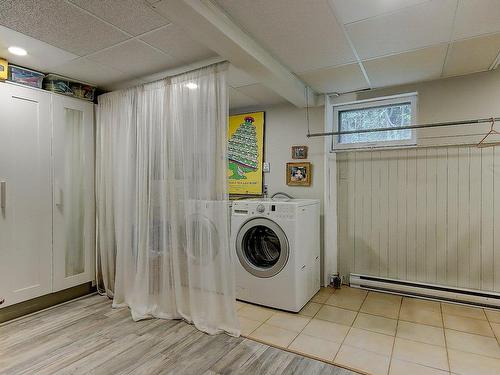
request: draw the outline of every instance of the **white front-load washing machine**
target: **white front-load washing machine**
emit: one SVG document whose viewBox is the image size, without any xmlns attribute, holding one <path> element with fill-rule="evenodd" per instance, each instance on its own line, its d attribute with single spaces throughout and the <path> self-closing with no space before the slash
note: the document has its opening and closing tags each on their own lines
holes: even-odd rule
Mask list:
<svg viewBox="0 0 500 375">
<path fill-rule="evenodd" d="M 294 199 L 287 201 L 278 201 L 267 199 L 233 201 L 231 221 L 231 244 L 236 253 L 235 262 L 236 292 L 237 299 L 261 305 L 289 311 L 298 312 L 314 295 L 320 289 L 320 233 L 319 200 L 305 199 Z"/>
</svg>

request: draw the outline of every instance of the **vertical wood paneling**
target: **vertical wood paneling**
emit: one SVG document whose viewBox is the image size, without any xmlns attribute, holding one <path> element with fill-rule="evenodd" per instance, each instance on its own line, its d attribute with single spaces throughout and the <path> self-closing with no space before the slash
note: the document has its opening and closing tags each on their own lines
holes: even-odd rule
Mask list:
<svg viewBox="0 0 500 375">
<path fill-rule="evenodd" d="M 494 148 L 478 149 L 474 147 L 451 147 L 355 152 L 349 152 L 338 158 L 338 194 L 339 268 L 344 275 L 353 272 L 477 289 L 500 291 L 500 230 L 494 231 L 500 221 L 500 151 Z"/>
<path fill-rule="evenodd" d="M 436 237 L 437 267 L 436 283 L 447 283 L 446 275 L 447 263 L 446 253 L 447 255 L 447 207 L 448 203 L 447 199 L 448 181 L 447 173 L 448 151 L 446 148 L 438 148 L 436 153 L 437 169 L 436 204 Z"/>
<path fill-rule="evenodd" d="M 435 283 L 437 278 L 437 262 L 436 227 L 436 222 L 437 176 L 437 158 L 436 149 L 432 148 L 427 149 L 426 170 L 426 261 L 426 281 L 430 283 Z"/>
<path fill-rule="evenodd" d="M 364 175 L 363 161 L 362 159 L 363 153 L 359 152 L 355 152 L 355 167 L 354 199 L 355 212 L 354 217 L 354 249 L 353 247 L 355 271 L 359 273 L 364 271 L 363 265 L 366 261 L 367 255 L 365 251 L 366 247 L 363 242 L 363 206 L 364 198 L 363 194 L 364 182 Z"/>
<path fill-rule="evenodd" d="M 380 235 L 379 239 L 379 251 L 380 255 L 379 274 L 387 277 L 389 266 L 388 261 L 389 255 L 388 251 L 389 245 L 389 202 L 390 199 L 389 194 L 389 161 L 386 153 L 381 153 L 380 162 L 380 214 L 378 219 Z"/>
<path fill-rule="evenodd" d="M 426 187 L 426 157 L 427 149 L 417 149 L 417 194 L 416 227 L 417 239 L 416 246 L 417 244 L 416 265 L 416 280 L 419 281 L 424 282 L 426 278 L 426 210 L 427 206 L 426 201 L 426 196 L 427 192 Z"/>
<path fill-rule="evenodd" d="M 467 147 L 462 147 L 458 149 L 458 158 L 459 162 L 458 169 L 458 260 L 458 287 L 466 287 L 470 284 L 469 277 L 470 275 L 469 262 L 463 262 L 462 259 L 468 259 L 468 255 L 470 247 L 469 216 L 470 212 L 469 207 L 470 202 L 469 187 L 470 189 L 469 180 L 470 161 L 469 148 Z"/>
<path fill-rule="evenodd" d="M 407 213 L 407 245 L 406 249 L 407 271 L 406 279 L 413 281 L 416 281 L 416 264 L 417 242 L 416 222 L 417 214 L 417 154 L 415 149 L 408 150 L 407 165 L 407 195 L 406 199 Z"/>
<path fill-rule="evenodd" d="M 493 242 L 494 248 L 494 270 L 497 270 L 494 274 L 494 290 L 499 291 L 500 289 L 500 267 L 500 217 L 497 215 L 500 211 L 500 150 L 498 147 L 493 149 L 494 154 L 493 156 L 494 160 L 493 171 L 494 178 L 493 182 L 494 194 L 494 216 L 493 220 L 494 234 Z"/>
<path fill-rule="evenodd" d="M 407 245 L 406 240 L 407 227 L 406 229 L 407 207 L 407 202 L 406 198 L 407 192 L 407 150 L 403 149 L 398 151 L 397 157 L 398 157 L 397 165 L 398 171 L 398 176 L 397 217 L 398 227 L 397 225 L 398 237 L 397 243 L 398 249 L 398 270 L 397 274 L 399 279 L 406 279 L 406 261 L 407 257 L 406 251 Z"/>
<path fill-rule="evenodd" d="M 371 229 L 372 217 L 371 213 L 372 207 L 371 200 L 372 202 L 372 160 L 371 162 L 372 153 L 361 153 L 363 160 L 363 183 L 362 196 L 363 202 L 362 225 L 362 235 L 360 238 L 365 256 L 362 263 L 364 272 L 369 274 L 373 271 L 369 268 L 372 262 L 372 258 L 374 255 L 371 246 Z"/>
<path fill-rule="evenodd" d="M 469 265 L 470 269 L 469 280 L 469 287 L 473 289 L 481 289 L 481 218 L 482 186 L 481 178 L 482 174 L 481 155 L 481 149 L 475 148 L 469 148 L 470 156 L 469 183 L 470 187 L 469 192 L 470 211 L 469 220 L 469 229 L 468 227 L 470 242 L 469 253 Z M 465 258 L 463 261 L 468 262 Z"/>
<path fill-rule="evenodd" d="M 485 148 L 481 150 L 482 176 L 481 175 L 482 186 L 482 205 L 481 228 L 481 238 L 482 282 L 481 289 L 486 290 L 493 290 L 493 273 L 494 269 L 493 248 L 493 240 L 494 236 L 493 231 L 493 196 L 493 169 L 494 165 L 493 160 L 494 153 L 492 148 Z"/>
<path fill-rule="evenodd" d="M 374 255 L 371 241 L 372 237 L 372 170 L 373 166 L 372 159 L 373 152 L 363 154 L 364 183 L 363 198 L 363 240 L 366 252 L 366 256 L 363 264 L 367 273 L 372 273 L 373 271 L 370 266 L 373 262 Z"/>
<path fill-rule="evenodd" d="M 339 260 L 339 271 L 342 275 L 346 273 L 351 262 L 349 258 L 351 253 L 349 250 L 347 230 L 348 230 L 348 217 L 349 213 L 347 208 L 348 200 L 341 197 L 347 197 L 347 191 L 346 191 L 348 183 L 347 175 L 349 166 L 347 160 L 347 156 L 350 154 L 339 154 L 337 157 L 337 192 L 337 232 L 338 238 Z"/>
<path fill-rule="evenodd" d="M 397 205 L 398 180 L 397 159 L 397 151 L 387 151 L 388 163 L 388 195 L 389 199 L 388 212 L 388 277 L 397 278 L 398 252 L 398 244 L 397 237 L 398 233 L 397 212 L 398 214 Z"/>
<path fill-rule="evenodd" d="M 351 269 L 355 268 L 355 223 L 355 195 L 351 193 L 354 191 L 355 173 L 355 169 L 356 165 L 355 160 L 355 153 L 347 153 L 347 172 L 348 170 L 347 179 L 348 179 L 347 186 L 347 191 L 349 194 L 347 198 L 347 226 L 348 224 L 347 233 L 347 248 L 344 250 L 349 253 L 347 266 Z"/>
<path fill-rule="evenodd" d="M 371 194 L 371 236 L 370 245 L 372 252 L 372 256 L 370 260 L 370 273 L 374 274 L 380 272 L 380 259 L 379 242 L 380 224 L 379 220 L 380 210 L 380 152 L 372 152 L 372 175 L 371 183 L 372 181 Z"/>
<path fill-rule="evenodd" d="M 447 200 L 448 198 L 447 215 L 447 280 L 450 285 L 457 286 L 458 260 L 458 221 L 457 217 L 458 213 L 458 148 L 448 148 L 448 169 L 447 173 L 448 181 Z"/>
</svg>

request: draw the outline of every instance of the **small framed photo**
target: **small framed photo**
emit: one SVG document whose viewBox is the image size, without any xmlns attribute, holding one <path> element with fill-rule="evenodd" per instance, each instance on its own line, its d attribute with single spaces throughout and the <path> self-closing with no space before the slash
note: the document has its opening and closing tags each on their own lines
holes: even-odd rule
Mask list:
<svg viewBox="0 0 500 375">
<path fill-rule="evenodd" d="M 287 164 L 286 169 L 287 181 L 287 185 L 292 186 L 311 186 L 312 170 L 312 166 L 310 162 L 292 162 Z"/>
<path fill-rule="evenodd" d="M 307 146 L 292 146 L 292 158 L 295 159 L 305 159 L 307 158 L 308 148 Z"/>
</svg>

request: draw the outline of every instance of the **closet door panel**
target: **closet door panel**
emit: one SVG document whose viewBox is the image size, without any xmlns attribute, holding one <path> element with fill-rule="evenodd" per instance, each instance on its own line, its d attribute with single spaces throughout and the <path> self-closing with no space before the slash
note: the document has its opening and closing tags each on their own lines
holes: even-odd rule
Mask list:
<svg viewBox="0 0 500 375">
<path fill-rule="evenodd" d="M 94 279 L 94 183 L 94 179 L 93 110 L 93 104 L 75 99 L 53 95 L 53 154 L 54 176 L 53 180 L 54 192 L 53 202 L 54 242 L 54 292 L 87 282 Z"/>
<path fill-rule="evenodd" d="M 7 226 L 7 218 L 6 211 L 7 207 L 6 194 L 7 188 L 10 187 L 8 176 L 8 171 L 9 167 L 8 162 L 10 159 L 8 136 L 7 115 L 8 107 L 7 103 L 8 97 L 8 93 L 3 84 L 0 84 L 0 204 L 0 279 L 0 301 L 4 300 L 9 301 L 11 298 L 11 281 L 7 273 L 10 267 L 7 263 L 7 251 L 11 238 Z"/>
<path fill-rule="evenodd" d="M 0 178 L 5 182 L 5 197 L 1 217 L 0 263 L 4 266 L 0 275 L 0 294 L 6 301 L 2 307 L 49 293 L 52 289 L 52 228 L 51 221 L 52 215 L 51 172 L 50 167 L 51 145 L 50 93 L 7 84 L 1 84 L 2 117 L 0 122 L 2 145 Z"/>
</svg>

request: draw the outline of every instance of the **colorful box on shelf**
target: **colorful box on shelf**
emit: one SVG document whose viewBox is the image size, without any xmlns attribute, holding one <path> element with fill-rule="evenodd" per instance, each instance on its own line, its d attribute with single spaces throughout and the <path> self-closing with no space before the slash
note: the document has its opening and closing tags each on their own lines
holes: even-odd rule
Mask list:
<svg viewBox="0 0 500 375">
<path fill-rule="evenodd" d="M 14 65 L 10 64 L 8 66 L 8 79 L 9 81 L 29 86 L 37 88 L 42 88 L 43 79 L 45 75 L 43 73 Z"/>
<path fill-rule="evenodd" d="M 4 59 L 0 58 L 0 80 L 6 80 L 8 77 L 8 62 Z"/>
<path fill-rule="evenodd" d="M 88 84 L 72 80 L 65 77 L 54 74 L 49 74 L 45 77 L 43 87 L 44 89 L 52 92 L 66 95 L 90 101 L 94 101 L 95 93 L 96 88 Z"/>
</svg>

